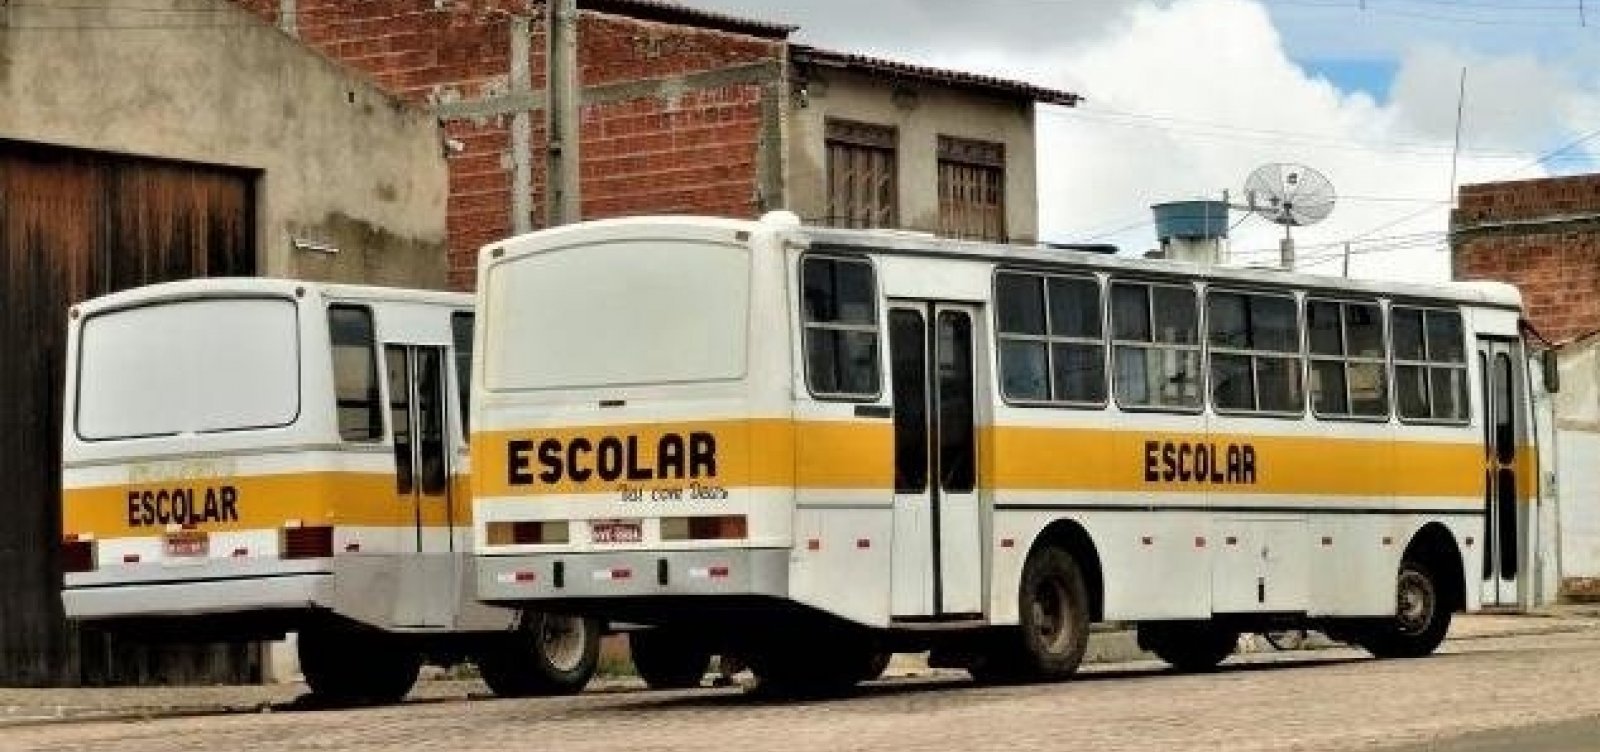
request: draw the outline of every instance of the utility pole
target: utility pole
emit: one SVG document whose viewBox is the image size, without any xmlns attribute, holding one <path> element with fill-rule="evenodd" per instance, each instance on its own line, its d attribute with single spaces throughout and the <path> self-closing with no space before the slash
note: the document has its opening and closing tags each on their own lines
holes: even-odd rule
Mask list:
<svg viewBox="0 0 1600 752">
<path fill-rule="evenodd" d="M 1464 112 L 1465 89 L 1467 77 L 1467 69 L 1464 65 L 1461 71 L 1458 92 L 1458 104 L 1456 116 L 1454 145 L 1452 153 L 1449 194 L 1448 198 L 1452 207 L 1457 203 L 1457 172 L 1461 142 L 1462 125 Z"/>
<path fill-rule="evenodd" d="M 1343 243 L 1343 267 L 1342 276 L 1348 278 L 1350 274 L 1350 267 L 1351 245 L 1349 242 Z"/>
<path fill-rule="evenodd" d="M 580 167 L 580 142 L 578 60 L 578 14 L 576 0 L 546 0 L 547 74 L 546 130 L 548 138 L 546 180 L 547 226 L 555 226 L 581 220 Z"/>
</svg>

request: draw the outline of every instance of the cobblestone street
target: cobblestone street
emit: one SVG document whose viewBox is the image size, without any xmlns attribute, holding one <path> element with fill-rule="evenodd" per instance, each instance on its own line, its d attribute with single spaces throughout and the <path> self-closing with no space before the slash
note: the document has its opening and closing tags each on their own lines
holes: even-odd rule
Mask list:
<svg viewBox="0 0 1600 752">
<path fill-rule="evenodd" d="M 1056 685 L 986 688 L 946 675 L 877 682 L 851 698 L 824 702 L 767 702 L 735 689 L 681 692 L 601 691 L 574 698 L 519 700 L 466 699 L 474 690 L 463 683 L 432 683 L 402 707 L 349 711 L 246 710 L 242 708 L 136 720 L 13 721 L 0 738 L 4 750 L 396 750 L 435 747 L 456 750 L 550 749 L 571 752 L 586 750 L 942 750 L 1075 748 L 1101 750 L 1343 750 L 1399 748 L 1459 739 L 1463 749 L 1487 749 L 1479 738 L 1511 743 L 1523 729 L 1555 727 L 1564 739 L 1585 738 L 1600 710 L 1600 632 L 1593 629 L 1451 640 L 1443 654 L 1424 660 L 1379 662 L 1347 649 L 1236 657 L 1218 674 L 1185 676 L 1168 674 L 1153 662 L 1091 666 L 1080 680 Z"/>
</svg>

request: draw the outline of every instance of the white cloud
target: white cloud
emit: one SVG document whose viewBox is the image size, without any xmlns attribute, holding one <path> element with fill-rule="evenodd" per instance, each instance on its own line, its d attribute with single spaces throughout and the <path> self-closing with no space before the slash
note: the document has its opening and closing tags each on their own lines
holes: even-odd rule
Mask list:
<svg viewBox="0 0 1600 752">
<path fill-rule="evenodd" d="M 1252 0 L 1090 1 L 1003 0 L 981 3 L 951 0 L 814 0 L 778 11 L 747 0 L 698 0 L 701 5 L 760 16 L 785 15 L 804 26 L 800 38 L 944 66 L 971 68 L 1070 89 L 1087 95 L 1085 106 L 1071 111 L 1047 107 L 1039 120 L 1041 235 L 1051 240 L 1110 240 L 1132 251 L 1155 244 L 1150 226 L 1105 233 L 1148 221 L 1151 203 L 1240 190 L 1251 168 L 1269 162 L 1303 162 L 1328 174 L 1342 198 L 1327 222 L 1295 232 L 1307 270 L 1338 273 L 1338 242 L 1364 236 L 1351 262 L 1354 275 L 1440 280 L 1449 273 L 1442 235 L 1447 225 L 1460 68 L 1469 68 L 1462 157 L 1457 166 L 1457 183 L 1542 176 L 1545 168 L 1532 163 L 1541 152 L 1600 125 L 1600 85 L 1593 46 L 1577 46 L 1571 32 L 1408 21 L 1352 12 L 1309 19 Z M 1397 62 L 1397 72 L 1384 102 L 1310 74 L 1296 60 L 1385 59 Z M 1254 218 L 1240 224 L 1232 246 L 1246 261 L 1270 262 L 1282 231 Z M 1588 154 L 1600 154 L 1599 137 Z"/>
</svg>

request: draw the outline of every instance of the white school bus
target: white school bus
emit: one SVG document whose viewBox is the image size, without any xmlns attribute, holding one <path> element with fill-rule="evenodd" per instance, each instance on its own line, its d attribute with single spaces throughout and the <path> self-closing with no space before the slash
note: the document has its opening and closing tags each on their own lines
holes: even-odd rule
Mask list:
<svg viewBox="0 0 1600 752">
<path fill-rule="evenodd" d="M 852 685 L 881 651 L 930 650 L 937 665 L 964 666 L 982 680 L 1056 679 L 1076 670 L 1093 620 L 1137 623 L 1140 643 L 1179 669 L 1208 669 L 1227 658 L 1241 632 L 1312 626 L 1384 657 L 1423 656 L 1439 646 L 1454 612 L 1515 601 L 1532 562 L 1523 544 L 1536 478 L 1518 293 L 1502 284 L 1400 285 L 945 240 L 901 233 L 804 228 L 782 213 L 757 221 L 641 217 L 561 227 L 488 245 L 481 253 L 473 394 L 474 519 L 478 593 L 485 602 L 554 608 L 655 626 L 634 641 L 641 670 L 691 673 L 713 652 L 742 654 L 765 685 L 811 691 Z"/>
<path fill-rule="evenodd" d="M 395 701 L 408 693 L 423 661 L 474 660 L 496 693 L 514 695 L 577 691 L 594 669 L 599 634 L 594 621 L 482 606 L 473 594 L 469 468 L 464 411 L 473 319 L 470 295 L 252 278 L 195 280 L 149 286 L 84 302 L 70 309 L 62 471 L 64 606 L 67 616 L 149 640 L 274 639 L 296 631 L 302 671 L 314 695 L 334 703 Z"/>
</svg>

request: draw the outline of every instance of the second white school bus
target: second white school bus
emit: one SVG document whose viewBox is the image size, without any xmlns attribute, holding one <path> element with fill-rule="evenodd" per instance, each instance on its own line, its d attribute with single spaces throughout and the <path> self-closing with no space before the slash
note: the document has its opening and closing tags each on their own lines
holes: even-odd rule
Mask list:
<svg viewBox="0 0 1600 752">
<path fill-rule="evenodd" d="M 473 316 L 470 295 L 271 279 L 196 279 L 143 287 L 82 302 L 70 310 L 63 446 L 63 604 L 67 616 L 144 639 L 185 641 L 274 639 L 296 631 L 302 672 L 314 695 L 332 702 L 395 701 L 407 693 L 423 661 L 475 660 L 493 691 L 513 695 L 577 691 L 593 674 L 600 626 L 591 620 L 481 606 L 473 594 L 465 401 Z"/>
<path fill-rule="evenodd" d="M 1206 669 L 1226 659 L 1241 632 L 1312 626 L 1384 657 L 1423 656 L 1439 646 L 1454 612 L 1514 599 L 1531 561 L 1516 541 L 1535 489 L 1528 387 L 1516 290 L 1492 283 L 1415 286 L 1137 260 L 1101 255 L 951 241 L 900 233 L 802 228 L 788 215 L 756 221 L 641 217 L 563 227 L 490 244 L 481 254 L 473 397 L 477 593 L 492 604 L 534 604 L 658 626 L 635 636 L 641 670 L 703 667 L 707 652 L 741 653 L 764 683 L 787 688 L 836 688 L 857 682 L 880 652 L 931 649 L 935 660 L 992 681 L 1068 676 L 1080 663 L 1090 621 L 1136 622 L 1141 644 L 1180 669 Z"/>
</svg>

